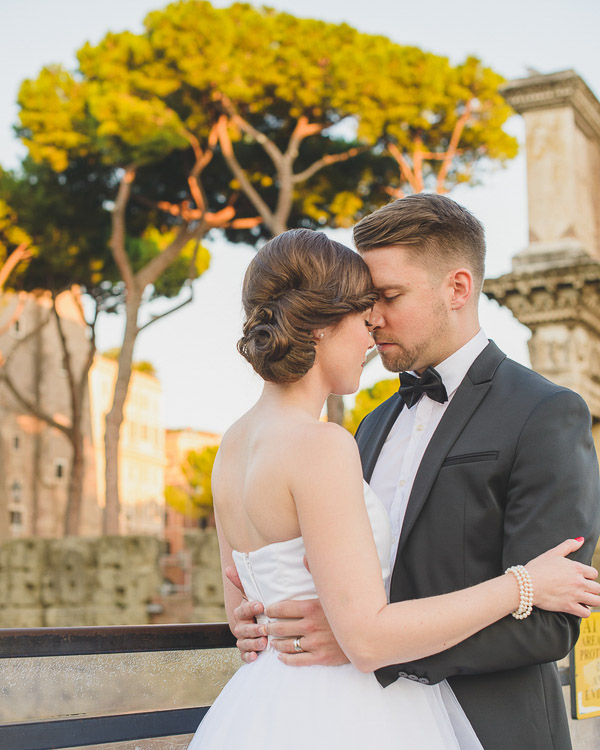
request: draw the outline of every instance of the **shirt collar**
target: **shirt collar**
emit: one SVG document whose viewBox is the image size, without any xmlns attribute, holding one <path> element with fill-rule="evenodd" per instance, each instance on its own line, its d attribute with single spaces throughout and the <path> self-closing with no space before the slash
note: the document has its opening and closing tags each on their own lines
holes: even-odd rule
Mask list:
<svg viewBox="0 0 600 750">
<path fill-rule="evenodd" d="M 490 342 L 481 328 L 477 334 L 464 345 L 445 360 L 436 366 L 435 368 L 441 377 L 449 397 L 455 392 L 475 360 Z"/>
</svg>

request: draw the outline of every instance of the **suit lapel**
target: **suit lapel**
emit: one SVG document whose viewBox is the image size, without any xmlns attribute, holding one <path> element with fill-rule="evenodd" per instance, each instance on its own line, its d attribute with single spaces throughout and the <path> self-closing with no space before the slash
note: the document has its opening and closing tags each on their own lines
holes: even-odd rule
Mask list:
<svg viewBox="0 0 600 750">
<path fill-rule="evenodd" d="M 492 385 L 492 378 L 498 366 L 505 356 L 491 341 L 473 364 L 453 397 L 428 445 L 418 469 L 408 503 L 398 546 L 399 554 L 427 498 L 441 466 L 449 451 L 465 427 Z"/>
<path fill-rule="evenodd" d="M 357 434 L 357 440 L 363 468 L 363 474 L 365 481 L 369 482 L 371 478 L 377 459 L 389 432 L 403 407 L 404 403 L 399 395 L 395 394 L 379 408 L 372 418 Z"/>
</svg>

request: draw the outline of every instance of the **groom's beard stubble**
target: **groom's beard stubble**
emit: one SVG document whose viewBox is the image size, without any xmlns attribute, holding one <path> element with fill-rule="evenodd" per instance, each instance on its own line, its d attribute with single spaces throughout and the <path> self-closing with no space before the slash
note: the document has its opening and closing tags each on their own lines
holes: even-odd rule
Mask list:
<svg viewBox="0 0 600 750">
<path fill-rule="evenodd" d="M 415 370 L 422 371 L 429 366 L 435 366 L 447 356 L 439 354 L 440 345 L 436 346 L 434 342 L 443 342 L 447 339 L 449 326 L 448 313 L 441 303 L 436 309 L 437 317 L 437 325 L 429 338 L 409 347 L 388 334 L 379 334 L 378 330 L 374 332 L 373 337 L 377 344 L 378 339 L 383 343 L 396 344 L 392 350 L 379 352 L 383 365 L 388 371 L 396 373 Z"/>
<path fill-rule="evenodd" d="M 413 365 L 419 360 L 419 347 L 409 349 L 396 342 L 389 341 L 389 336 L 385 342 L 397 344 L 393 351 L 383 352 L 379 352 L 383 365 L 388 371 L 396 373 L 402 372 L 413 369 Z"/>
</svg>

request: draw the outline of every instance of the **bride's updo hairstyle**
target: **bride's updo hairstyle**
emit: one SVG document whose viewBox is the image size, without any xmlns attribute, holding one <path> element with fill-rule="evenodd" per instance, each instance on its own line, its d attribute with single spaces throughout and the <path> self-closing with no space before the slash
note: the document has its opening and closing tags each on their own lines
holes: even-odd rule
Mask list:
<svg viewBox="0 0 600 750">
<path fill-rule="evenodd" d="M 280 384 L 294 383 L 307 373 L 315 361 L 314 330 L 337 324 L 348 314 L 365 311 L 372 307 L 377 298 L 367 266 L 360 256 L 349 248 L 328 238 L 325 234 L 307 229 L 293 229 L 285 232 L 268 241 L 257 253 L 249 265 L 244 278 L 242 300 L 246 319 L 243 328 L 243 335 L 237 345 L 240 352 L 264 380 Z"/>
</svg>

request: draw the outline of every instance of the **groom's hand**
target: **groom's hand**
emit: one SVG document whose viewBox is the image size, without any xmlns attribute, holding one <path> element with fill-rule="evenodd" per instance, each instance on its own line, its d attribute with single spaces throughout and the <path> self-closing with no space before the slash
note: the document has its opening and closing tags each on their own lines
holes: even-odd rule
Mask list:
<svg viewBox="0 0 600 750">
<path fill-rule="evenodd" d="M 348 663 L 348 659 L 337 643 L 318 599 L 280 602 L 267 607 L 266 613 L 269 618 L 278 618 L 277 622 L 267 623 L 267 633 L 272 636 L 271 646 L 282 653 L 280 658 L 285 664 L 298 666 L 315 665 L 335 666 Z M 296 638 L 303 651 L 297 652 L 293 646 Z"/>
<path fill-rule="evenodd" d="M 249 663 L 255 660 L 259 652 L 265 649 L 267 644 L 265 625 L 257 624 L 255 618 L 265 610 L 261 602 L 249 602 L 245 597 L 233 611 L 234 624 L 232 628 L 233 633 L 237 639 L 237 646 L 243 661 Z M 239 589 L 244 596 L 244 591 L 235 566 L 228 566 L 225 570 L 225 575 L 234 586 Z"/>
</svg>

